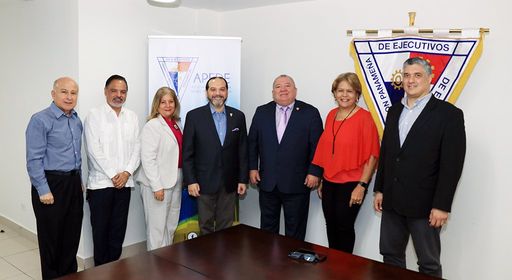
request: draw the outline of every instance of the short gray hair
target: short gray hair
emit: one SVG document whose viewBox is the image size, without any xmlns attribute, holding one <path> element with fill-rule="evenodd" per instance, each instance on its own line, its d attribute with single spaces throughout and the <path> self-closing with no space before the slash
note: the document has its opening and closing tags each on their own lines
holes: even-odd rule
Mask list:
<svg viewBox="0 0 512 280">
<path fill-rule="evenodd" d="M 274 79 L 272 87 L 273 89 L 275 86 L 275 82 L 276 84 L 277 79 L 282 78 L 286 78 L 290 79 L 290 80 L 292 83 L 295 89 L 296 87 L 296 85 L 294 79 L 290 76 L 286 74 L 282 74 L 278 76 Z"/>
<path fill-rule="evenodd" d="M 430 76 L 432 73 L 432 67 L 430 63 L 426 60 L 420 57 L 414 57 L 407 59 L 403 64 L 403 68 L 404 70 L 406 66 L 408 66 L 416 64 L 421 65 L 426 73 Z"/>
</svg>

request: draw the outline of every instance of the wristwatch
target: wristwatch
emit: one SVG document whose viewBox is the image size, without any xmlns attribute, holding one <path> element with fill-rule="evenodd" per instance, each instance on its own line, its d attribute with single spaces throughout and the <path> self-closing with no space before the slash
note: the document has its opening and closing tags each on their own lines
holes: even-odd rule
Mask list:
<svg viewBox="0 0 512 280">
<path fill-rule="evenodd" d="M 358 185 L 361 185 L 363 188 L 368 189 L 369 184 L 365 182 L 361 181 L 360 182 L 359 180 Z"/>
</svg>

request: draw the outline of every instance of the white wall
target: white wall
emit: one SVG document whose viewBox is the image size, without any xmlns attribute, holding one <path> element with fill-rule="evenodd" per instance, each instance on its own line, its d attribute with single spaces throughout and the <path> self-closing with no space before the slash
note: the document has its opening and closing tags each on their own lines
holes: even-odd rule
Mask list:
<svg viewBox="0 0 512 280">
<path fill-rule="evenodd" d="M 0 214 L 33 232 L 36 231 L 35 220 L 31 204 L 30 183 L 25 166 L 25 129 L 32 114 L 49 106 L 51 102 L 51 93 L 53 81 L 60 76 L 70 76 L 77 79 L 78 73 L 77 0 L 49 0 L 47 1 L 0 1 L 0 60 L 1 64 L 0 71 L 0 130 L 3 134 L 0 146 L 2 161 L 0 165 Z"/>
<path fill-rule="evenodd" d="M 508 201 L 512 194 L 507 174 L 511 169 L 510 128 L 507 104 L 512 102 L 507 85 L 512 60 L 507 50 L 512 40 L 507 32 L 510 27 L 507 0 L 490 0 L 483 4 L 474 0 L 418 2 L 400 0 L 384 1 L 354 1 L 322 0 L 221 13 L 187 9 L 164 9 L 151 7 L 141 0 L 78 1 L 62 0 L 28 1 L 0 0 L 0 60 L 3 66 L 0 70 L 0 129 L 4 134 L 0 147 L 3 160 L 0 170 L 0 214 L 35 232 L 35 223 L 30 201 L 29 182 L 25 169 L 24 131 L 31 114 L 49 105 L 52 80 L 59 76 L 68 75 L 79 79 L 80 91 L 78 110 L 83 119 L 90 109 L 104 102 L 102 91 L 105 79 L 112 73 L 124 75 L 130 84 L 127 107 L 137 112 L 142 121 L 146 113 L 147 65 L 146 35 L 218 35 L 243 37 L 241 106 L 249 122 L 256 107 L 271 100 L 271 81 L 277 74 L 288 73 L 297 80 L 299 98 L 318 107 L 323 117 L 333 105 L 329 90 L 333 78 L 339 73 L 353 70 L 353 63 L 348 54 L 349 38 L 345 36 L 346 29 L 385 28 L 403 27 L 408 23 L 407 12 L 413 10 L 418 13 L 416 25 L 425 28 L 468 27 L 489 27 L 492 31 L 485 41 L 484 52 L 456 105 L 465 111 L 468 145 L 465 167 L 449 223 L 442 233 L 444 276 L 450 279 L 511 279 L 512 273 L 507 267 L 508 249 L 512 247 L 512 224 L 506 215 L 512 211 L 512 204 Z M 356 225 L 358 236 L 354 253 L 379 260 L 378 243 L 380 218 L 371 211 L 369 196 L 363 207 Z M 128 229 L 125 246 L 144 240 L 144 222 L 138 193 L 133 193 Z M 324 223 L 319 201 L 313 193 L 306 240 L 326 246 Z M 245 200 L 241 202 L 241 221 L 259 227 L 259 210 L 257 204 L 257 191 L 251 189 Z M 87 204 L 80 256 L 89 258 L 92 254 Z M 415 268 L 413 256 L 408 267 Z"/>
<path fill-rule="evenodd" d="M 107 1 L 95 0 L 79 1 L 78 13 L 79 47 L 80 107 L 83 119 L 89 110 L 105 102 L 103 91 L 105 81 L 111 74 L 120 74 L 127 79 L 129 88 L 127 100 L 125 106 L 138 114 L 142 129 L 147 113 L 148 80 L 147 67 L 147 35 L 213 35 L 218 34 L 218 13 L 208 11 L 183 8 L 177 9 L 161 8 L 150 6 L 145 1 L 137 0 L 111 0 Z M 124 245 L 126 246 L 146 240 L 143 210 L 139 191 L 137 187 L 132 193 L 129 213 L 127 230 Z M 88 203 L 84 208 L 84 217 L 82 239 L 79 255 L 90 258 L 93 254 L 92 237 Z M 84 172 L 87 169 L 84 163 Z"/>
<path fill-rule="evenodd" d="M 105 80 L 112 74 L 120 74 L 128 78 L 129 94 L 126 106 L 138 113 L 142 127 L 147 113 L 147 35 L 219 35 L 219 14 L 215 12 L 183 8 L 171 9 L 152 7 L 144 1 L 135 0 L 83 1 L 58 0 L 34 1 L 2 0 L 0 4 L 0 33 L 2 37 L 0 48 L 0 60 L 3 66 L 0 70 L 0 131 L 5 132 L 0 147 L 4 161 L 0 169 L 0 214 L 32 232 L 36 232 L 30 194 L 30 183 L 25 166 L 25 143 L 24 132 L 29 119 L 32 114 L 49 106 L 51 99 L 50 93 L 54 79 L 64 75 L 73 77 L 79 82 L 80 90 L 77 110 L 83 121 L 90 109 L 105 102 L 103 90 Z M 127 231 L 124 247 L 145 240 L 145 226 L 139 191 L 135 190 L 132 194 Z M 82 237 L 78 254 L 85 259 L 92 256 L 92 240 L 88 204 L 85 203 Z M 86 157 L 83 153 L 83 172 L 87 176 Z"/>
<path fill-rule="evenodd" d="M 242 36 L 242 82 L 241 99 L 242 109 L 250 119 L 256 107 L 271 100 L 271 84 L 274 77 L 281 73 L 288 73 L 295 78 L 299 89 L 298 98 L 316 105 L 324 117 L 330 108 L 334 107 L 330 92 L 330 85 L 337 74 L 355 69 L 348 53 L 350 39 L 345 35 L 347 29 L 398 28 L 408 25 L 408 11 L 417 11 L 416 26 L 428 28 L 489 27 L 492 31 L 485 41 L 483 54 L 456 105 L 464 110 L 467 136 L 467 154 L 463 175 L 457 192 L 448 226 L 442 232 L 442 261 L 444 265 L 444 277 L 451 279 L 512 279 L 512 273 L 508 266 L 508 251 L 511 247 L 512 223 L 507 216 L 512 210 L 512 204 L 508 201 L 512 194 L 508 175 L 512 166 L 509 160 L 512 155 L 509 142 L 511 137 L 509 109 L 512 99 L 508 89 L 511 59 L 508 49 L 510 44 L 510 18 L 505 0 L 492 0 L 485 3 L 463 0 L 426 2 L 410 1 L 355 1 L 319 0 L 307 2 L 229 12 L 224 14 L 221 28 L 225 36 Z M 372 195 L 368 195 L 356 223 L 357 238 L 355 254 L 379 260 L 378 244 L 380 219 L 371 208 Z M 308 230 L 306 240 L 326 246 L 325 228 L 321 206 L 316 194 L 312 194 Z M 241 222 L 259 226 L 258 192 L 252 188 L 241 205 Z M 415 257 L 409 247 L 408 267 L 416 270 Z"/>
</svg>

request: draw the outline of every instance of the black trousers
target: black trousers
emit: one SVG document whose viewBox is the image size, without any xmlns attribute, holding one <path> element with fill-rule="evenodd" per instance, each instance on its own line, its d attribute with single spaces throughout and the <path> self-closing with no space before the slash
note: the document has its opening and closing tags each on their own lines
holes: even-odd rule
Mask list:
<svg viewBox="0 0 512 280">
<path fill-rule="evenodd" d="M 279 233 L 281 209 L 282 206 L 284 212 L 285 226 L 285 235 L 291 237 L 301 240 L 305 239 L 306 230 L 309 210 L 310 192 L 289 194 L 280 192 L 276 186 L 273 191 L 267 192 L 260 189 L 259 194 L 259 201 L 261 214 L 260 227 L 265 230 L 276 233 Z"/>
<path fill-rule="evenodd" d="M 349 206 L 352 190 L 357 186 L 358 182 L 349 182 L 341 184 L 330 182 L 324 179 L 322 190 L 322 207 L 326 223 L 327 234 L 329 247 L 335 249 L 349 253 L 353 252 L 355 240 L 355 235 L 354 224 L 362 204 L 357 204 L 350 207 Z"/>
<path fill-rule="evenodd" d="M 204 235 L 230 227 L 233 225 L 236 205 L 236 201 L 237 193 L 235 192 L 228 193 L 222 186 L 216 194 L 201 194 L 198 198 L 198 219 L 201 235 Z"/>
<path fill-rule="evenodd" d="M 81 179 L 79 174 L 69 175 L 54 175 L 46 174 L 47 180 L 54 198 L 54 204 L 48 205 L 42 204 L 39 199 L 39 195 L 32 185 L 32 204 L 36 219 L 38 240 L 42 274 L 42 279 L 54 279 L 77 271 L 77 264 L 76 255 L 78 248 L 80 239 L 83 213 L 83 194 L 81 184 Z"/>
<path fill-rule="evenodd" d="M 390 264 L 404 268 L 406 268 L 406 258 L 405 253 L 409 237 L 411 236 L 416 254 L 418 258 L 419 271 L 426 274 L 438 277 L 442 277 L 442 267 L 440 261 L 441 246 L 440 239 L 440 228 L 434 228 L 429 225 L 428 218 L 412 218 L 403 216 L 392 210 L 384 210 L 382 214 L 380 240 L 380 252 L 383 256 L 384 263 Z"/>
<path fill-rule="evenodd" d="M 118 189 L 110 187 L 104 189 L 88 190 L 88 199 L 90 210 L 90 215 L 93 238 L 94 256 L 95 267 L 96 266 L 117 260 L 120 258 L 122 251 L 122 245 L 124 241 L 126 231 L 131 192 L 131 188 L 125 187 Z"/>
</svg>

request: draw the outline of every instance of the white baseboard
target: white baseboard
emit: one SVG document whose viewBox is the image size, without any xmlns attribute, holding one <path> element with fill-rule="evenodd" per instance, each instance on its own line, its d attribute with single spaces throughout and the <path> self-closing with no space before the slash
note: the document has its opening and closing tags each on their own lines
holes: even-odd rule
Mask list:
<svg viewBox="0 0 512 280">
<path fill-rule="evenodd" d="M 37 244 L 38 242 L 36 233 L 34 233 L 31 231 L 0 215 L 0 223 L 6 226 L 15 231 L 23 237 Z M 137 243 L 123 247 L 121 258 L 125 258 L 130 257 L 143 252 L 147 252 L 146 241 L 141 242 Z M 94 261 L 93 257 L 84 258 L 77 256 L 79 271 L 89 268 L 94 267 Z"/>
<path fill-rule="evenodd" d="M 0 224 L 3 224 L 12 229 L 18 233 L 25 238 L 37 244 L 38 242 L 36 233 L 33 232 L 27 229 L 4 217 L 0 215 Z"/>
</svg>

